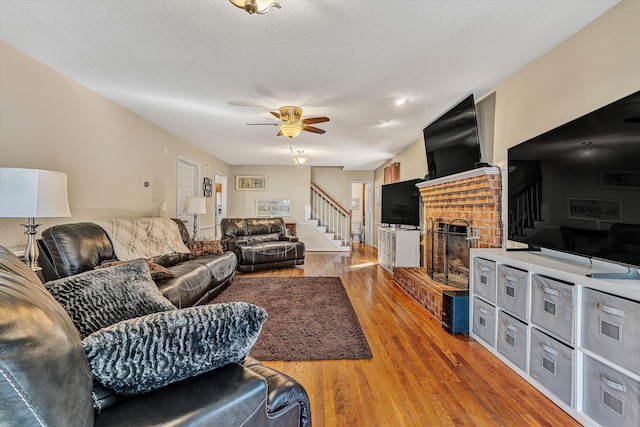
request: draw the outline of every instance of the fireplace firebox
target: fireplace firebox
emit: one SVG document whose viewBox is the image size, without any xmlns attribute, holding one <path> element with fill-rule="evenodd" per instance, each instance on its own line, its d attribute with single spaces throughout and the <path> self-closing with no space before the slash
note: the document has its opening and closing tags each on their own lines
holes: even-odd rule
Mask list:
<svg viewBox="0 0 640 427">
<path fill-rule="evenodd" d="M 447 223 L 440 219 L 427 218 L 425 242 L 426 273 L 433 279 L 446 285 L 467 290 L 469 283 L 469 249 L 474 246 L 474 242 L 478 240 L 478 229 L 474 228 L 465 220 L 455 219 Z"/>
</svg>

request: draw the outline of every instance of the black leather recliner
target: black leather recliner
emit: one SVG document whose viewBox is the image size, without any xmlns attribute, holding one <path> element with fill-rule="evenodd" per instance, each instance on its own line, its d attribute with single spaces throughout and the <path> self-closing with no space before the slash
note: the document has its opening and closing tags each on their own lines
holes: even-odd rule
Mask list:
<svg viewBox="0 0 640 427">
<path fill-rule="evenodd" d="M 221 220 L 221 233 L 228 245 L 228 249 L 235 252 L 238 259 L 237 269 L 241 272 L 247 272 L 278 268 L 286 268 L 304 264 L 305 246 L 303 242 L 299 241 L 298 237 L 286 235 L 286 228 L 283 218 L 276 217 L 274 218 L 225 218 Z"/>
<path fill-rule="evenodd" d="M 0 425 L 5 427 L 40 426 L 112 426 L 116 425 L 147 426 L 161 425 L 182 426 L 265 426 L 311 427 L 309 400 L 304 388 L 293 379 L 250 358 L 241 363 L 234 363 L 144 394 L 126 397 L 117 395 L 108 401 L 109 407 L 94 416 L 92 397 L 92 376 L 81 342 L 79 334 L 65 310 L 55 301 L 32 271 L 8 250 L 0 246 Z"/>
</svg>

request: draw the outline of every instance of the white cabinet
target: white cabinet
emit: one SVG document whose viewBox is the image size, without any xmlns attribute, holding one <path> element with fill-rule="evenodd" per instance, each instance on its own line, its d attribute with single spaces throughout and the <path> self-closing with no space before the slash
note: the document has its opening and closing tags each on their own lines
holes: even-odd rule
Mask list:
<svg viewBox="0 0 640 427">
<path fill-rule="evenodd" d="M 541 392 L 582 424 L 587 426 L 612 425 L 635 425 L 640 416 L 640 293 L 640 281 L 591 278 L 586 275 L 596 272 L 612 272 L 616 267 L 605 263 L 581 264 L 576 260 L 557 258 L 544 254 L 528 252 L 509 252 L 503 249 L 473 249 L 471 253 L 470 308 L 471 336 Z"/>
<path fill-rule="evenodd" d="M 420 253 L 419 230 L 412 230 L 387 227 L 378 227 L 378 263 L 384 268 L 392 274 L 395 267 L 420 267 Z"/>
</svg>

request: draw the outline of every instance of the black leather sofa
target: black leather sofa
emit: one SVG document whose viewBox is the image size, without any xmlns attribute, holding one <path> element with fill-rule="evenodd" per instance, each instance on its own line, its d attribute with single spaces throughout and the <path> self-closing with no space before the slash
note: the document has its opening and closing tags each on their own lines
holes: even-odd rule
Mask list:
<svg viewBox="0 0 640 427">
<path fill-rule="evenodd" d="M 113 246 L 108 236 L 100 226 L 90 222 L 80 222 L 53 226 L 42 232 L 42 238 L 38 240 L 39 252 L 38 262 L 42 269 L 44 280 L 49 281 L 91 270 L 102 263 L 116 258 Z M 169 269 L 176 277 L 159 280 L 156 283 L 163 295 L 179 308 L 203 304 L 209 301 L 225 289 L 231 282 L 234 276 L 237 260 L 233 252 L 228 251 L 220 255 L 205 255 L 192 258 L 183 254 L 166 255 L 153 260 Z M 180 230 L 182 239 L 186 244 L 189 240 L 189 234 L 183 222 L 178 219 L 174 219 Z"/>
<path fill-rule="evenodd" d="M 221 220 L 221 233 L 228 245 L 228 249 L 235 252 L 238 260 L 237 270 L 241 272 L 249 272 L 267 269 L 286 268 L 304 264 L 305 246 L 296 236 L 287 236 L 285 224 L 282 218 L 276 217 L 274 218 L 225 218 Z"/>
<path fill-rule="evenodd" d="M 104 426 L 129 425 L 138 427 L 162 425 L 181 426 L 283 426 L 309 427 L 311 423 L 308 397 L 303 387 L 293 379 L 263 365 L 254 359 L 248 358 L 242 363 L 232 363 L 197 376 L 136 396 L 111 396 L 108 408 L 95 415 L 92 400 L 92 376 L 81 342 L 79 333 L 65 311 L 47 291 L 36 275 L 11 252 L 0 246 L 0 425 L 5 427 L 40 426 Z"/>
</svg>

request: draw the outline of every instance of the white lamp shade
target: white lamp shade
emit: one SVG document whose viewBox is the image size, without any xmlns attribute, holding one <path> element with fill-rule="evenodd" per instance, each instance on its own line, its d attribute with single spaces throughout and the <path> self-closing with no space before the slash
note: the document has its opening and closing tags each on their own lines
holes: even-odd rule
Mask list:
<svg viewBox="0 0 640 427">
<path fill-rule="evenodd" d="M 199 197 L 192 197 L 187 199 L 188 201 L 186 213 L 193 214 L 206 214 L 206 199 Z"/>
<path fill-rule="evenodd" d="M 71 217 L 68 201 L 67 184 L 67 174 L 60 172 L 34 169 L 12 168 L 0 168 L 0 217 L 9 218 L 24 218 Z"/>
</svg>

